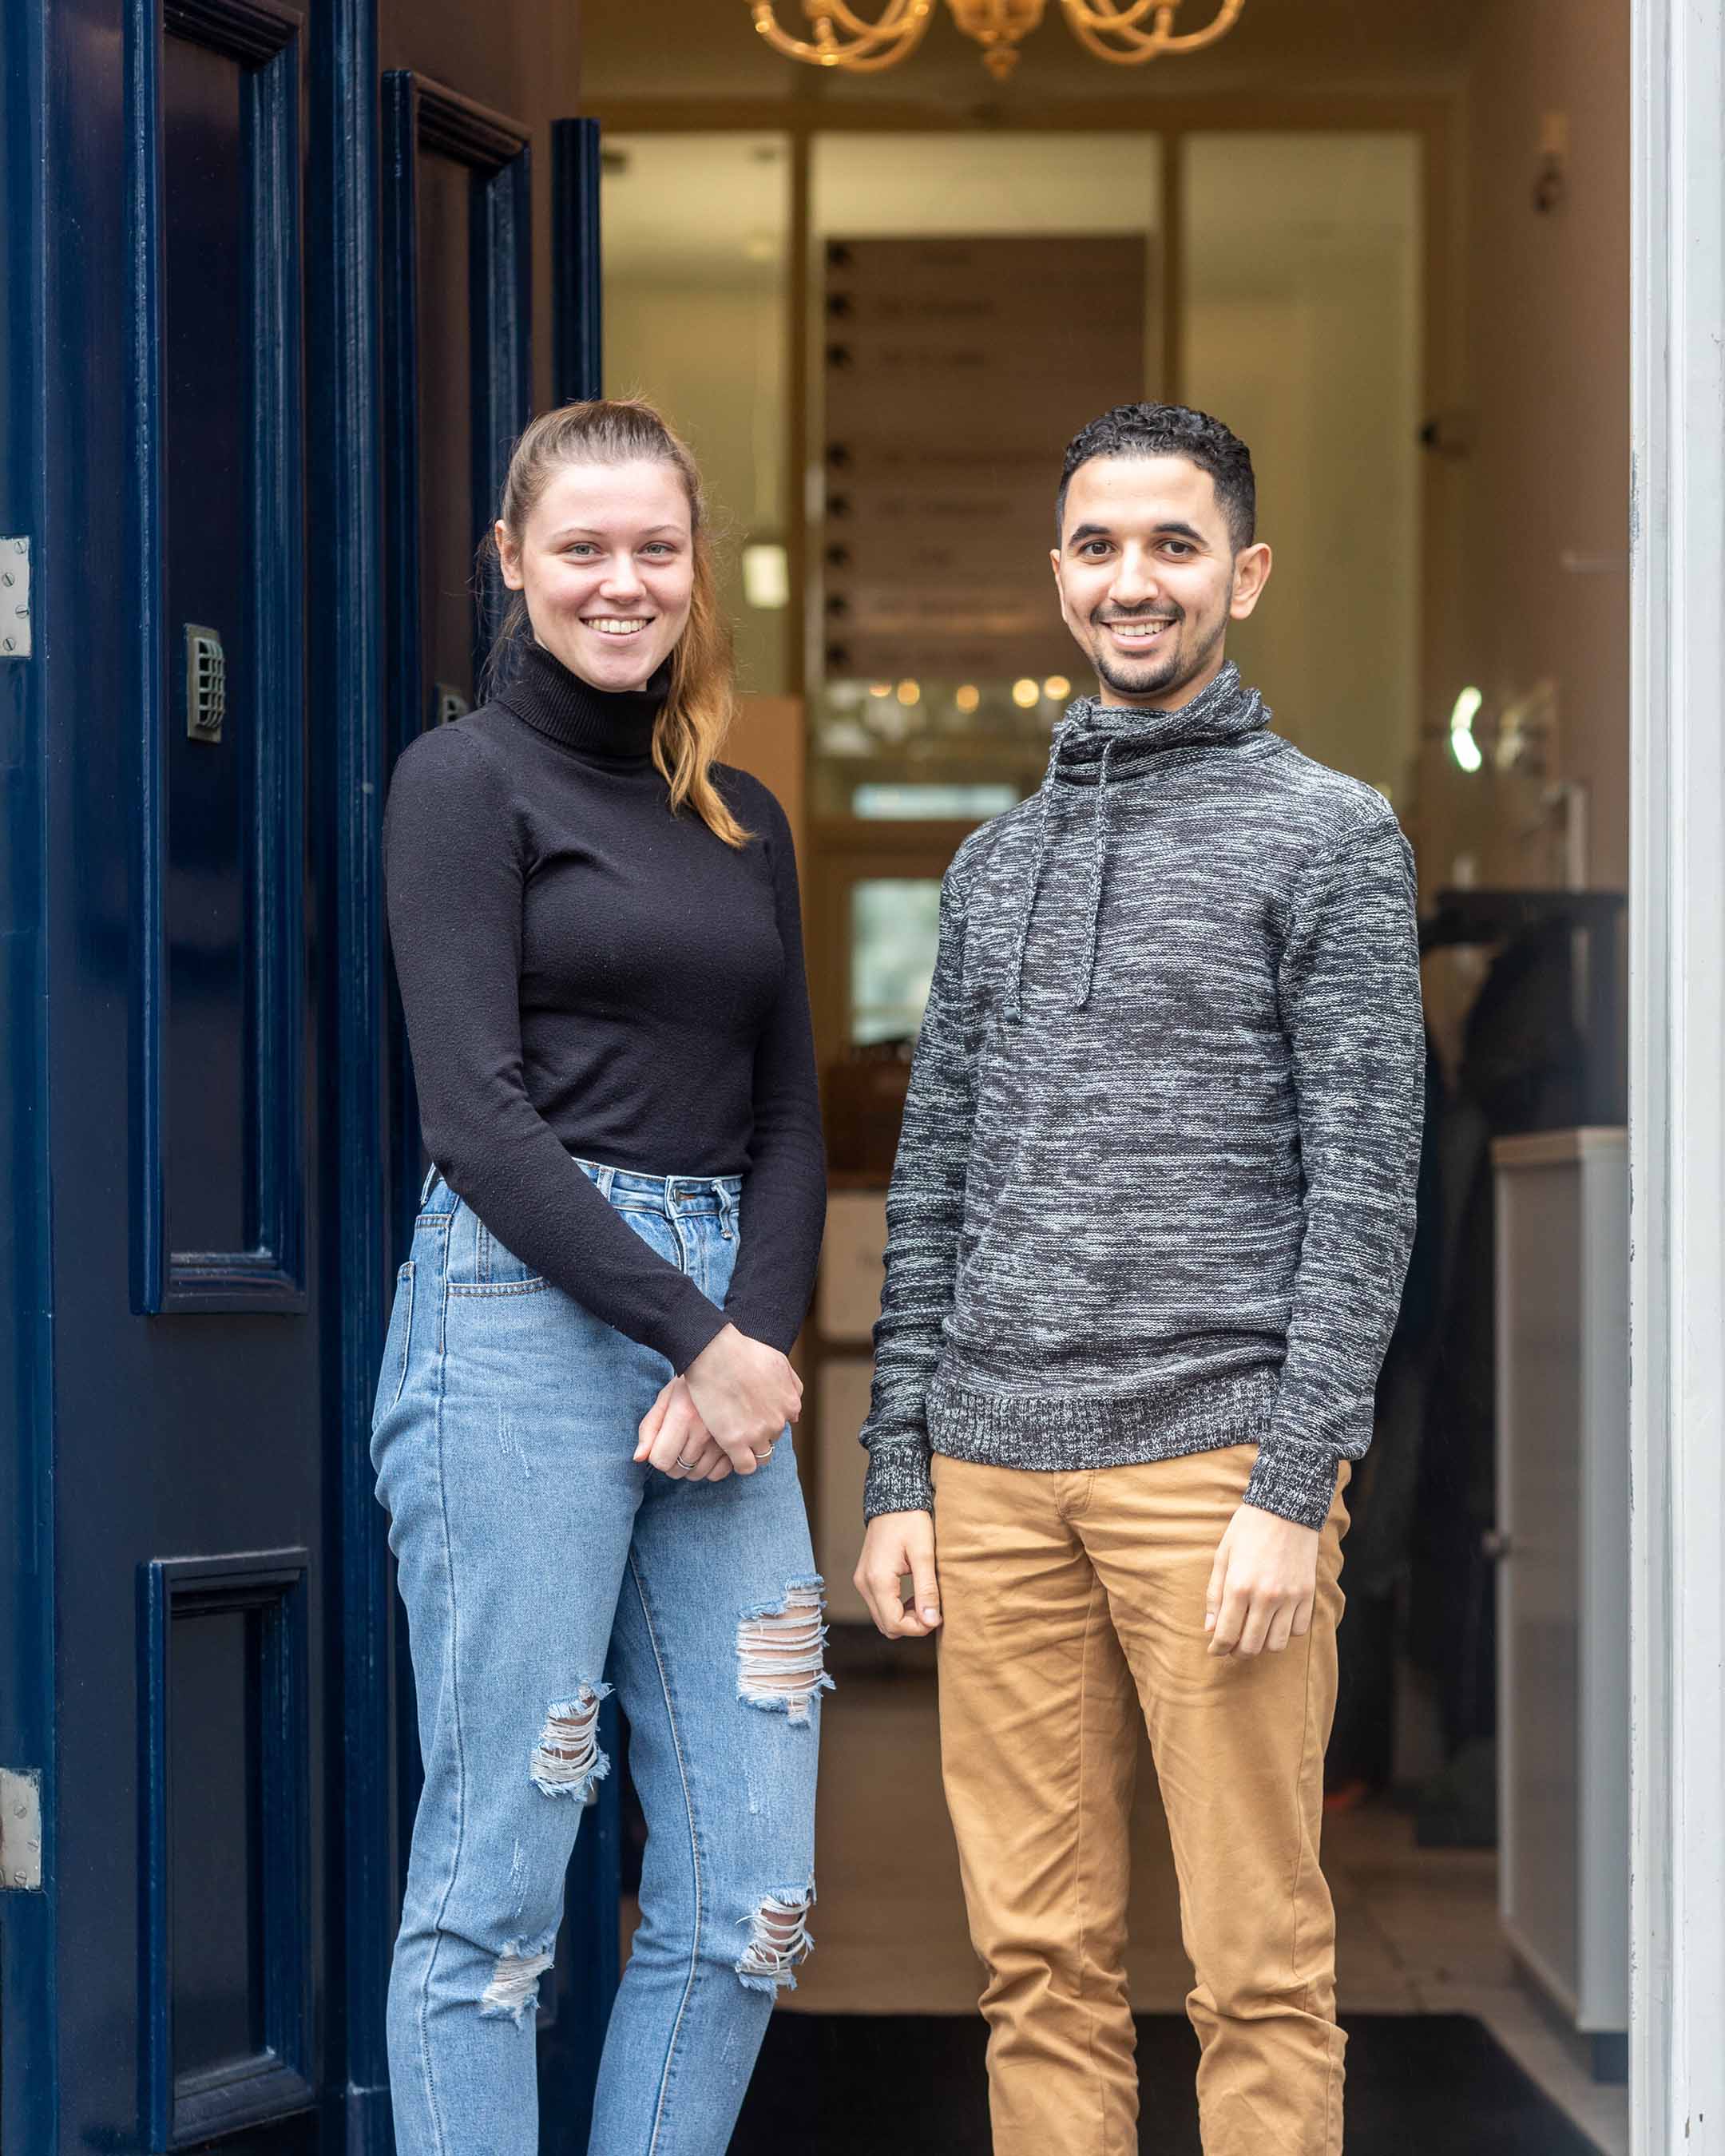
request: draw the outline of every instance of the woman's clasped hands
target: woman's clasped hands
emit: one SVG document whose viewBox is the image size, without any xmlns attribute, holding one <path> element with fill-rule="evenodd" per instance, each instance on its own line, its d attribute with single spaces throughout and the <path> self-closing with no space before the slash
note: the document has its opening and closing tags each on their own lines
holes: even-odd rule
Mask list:
<svg viewBox="0 0 1725 2156">
<path fill-rule="evenodd" d="M 735 1472 L 749 1475 L 767 1463 L 785 1426 L 798 1419 L 803 1389 L 800 1378 L 783 1353 L 726 1325 L 680 1374 L 665 1385 L 639 1425 L 634 1460 L 653 1466 L 675 1480 L 718 1481 Z"/>
</svg>

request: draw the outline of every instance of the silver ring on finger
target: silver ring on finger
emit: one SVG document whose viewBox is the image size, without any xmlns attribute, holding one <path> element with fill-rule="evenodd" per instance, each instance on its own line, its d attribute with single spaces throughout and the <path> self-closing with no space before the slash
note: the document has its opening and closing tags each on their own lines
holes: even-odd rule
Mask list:
<svg viewBox="0 0 1725 2156">
<path fill-rule="evenodd" d="M 676 1458 L 675 1466 L 686 1471 L 692 1470 L 696 1462 L 680 1455 Z"/>
</svg>

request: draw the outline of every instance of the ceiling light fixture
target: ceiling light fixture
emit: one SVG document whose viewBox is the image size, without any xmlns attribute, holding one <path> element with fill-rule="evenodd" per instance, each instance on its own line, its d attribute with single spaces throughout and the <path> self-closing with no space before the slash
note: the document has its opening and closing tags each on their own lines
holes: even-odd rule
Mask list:
<svg viewBox="0 0 1725 2156">
<path fill-rule="evenodd" d="M 800 0 L 809 35 L 798 38 L 782 28 L 777 18 L 778 0 L 747 0 L 757 32 L 775 50 L 814 65 L 856 73 L 883 72 L 906 57 L 921 43 L 933 13 L 936 0 L 882 0 L 871 21 L 845 0 Z M 1182 33 L 1173 28 L 1183 0 L 1058 0 L 1070 27 L 1083 45 L 1098 57 L 1119 65 L 1137 66 L 1166 54 L 1193 51 L 1219 41 L 1241 14 L 1245 0 L 1216 0 L 1216 13 L 1206 26 Z M 980 45 L 984 64 L 998 82 L 1005 80 L 1017 64 L 1019 44 L 1040 23 L 1048 0 L 946 0 L 957 28 Z"/>
</svg>

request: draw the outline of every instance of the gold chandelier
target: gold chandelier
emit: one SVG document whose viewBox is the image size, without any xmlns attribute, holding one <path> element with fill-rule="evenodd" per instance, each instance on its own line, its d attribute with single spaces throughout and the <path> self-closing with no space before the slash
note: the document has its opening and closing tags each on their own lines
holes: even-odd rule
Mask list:
<svg viewBox="0 0 1725 2156">
<path fill-rule="evenodd" d="M 782 28 L 777 18 L 778 0 L 747 0 L 758 33 L 775 50 L 814 65 L 856 73 L 881 72 L 906 57 L 922 39 L 933 11 L 934 0 L 887 0 L 870 22 L 845 0 L 801 0 L 809 35 L 799 38 Z M 1182 0 L 1059 0 L 1074 35 L 1095 55 L 1120 65 L 1137 65 L 1165 54 L 1194 51 L 1222 38 L 1240 17 L 1245 0 L 1218 0 L 1215 16 L 1203 28 L 1178 34 L 1173 27 Z M 983 64 L 997 80 L 1004 80 L 1017 64 L 1019 45 L 1042 20 L 1047 0 L 946 0 L 957 27 L 982 47 Z"/>
</svg>

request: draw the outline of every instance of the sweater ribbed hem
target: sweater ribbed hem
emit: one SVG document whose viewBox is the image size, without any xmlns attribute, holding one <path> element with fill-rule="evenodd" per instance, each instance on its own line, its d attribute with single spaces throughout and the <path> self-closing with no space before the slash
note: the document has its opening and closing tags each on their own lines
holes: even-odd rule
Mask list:
<svg viewBox="0 0 1725 2156">
<path fill-rule="evenodd" d="M 1079 1471 L 1098 1467 L 1142 1464 L 1238 1444 L 1260 1442 L 1269 1430 L 1279 1382 L 1274 1372 L 1259 1371 L 1209 1378 L 1183 1385 L 1176 1394 L 1115 1396 L 1055 1395 L 978 1389 L 937 1373 L 927 1402 L 927 1430 L 932 1450 L 971 1461 L 1045 1471 Z"/>
<path fill-rule="evenodd" d="M 1242 1501 L 1315 1530 L 1324 1526 L 1335 1491 L 1337 1455 L 1326 1449 L 1276 1437 L 1272 1428 L 1279 1381 L 1274 1372 L 1257 1372 L 1214 1378 L 1184 1387 L 1175 1398 L 1055 1395 L 988 1391 L 937 1374 L 927 1399 L 927 1437 L 880 1440 L 872 1447 L 865 1491 L 865 1519 L 888 1512 L 934 1509 L 929 1462 L 932 1454 L 1031 1471 L 1059 1472 L 1147 1464 L 1248 1443 L 1260 1447 Z"/>
<path fill-rule="evenodd" d="M 927 1403 L 927 1440 L 882 1440 L 872 1448 L 865 1499 L 865 1518 L 889 1511 L 933 1508 L 928 1465 L 930 1453 L 1032 1471 L 1060 1472 L 1151 1463 L 1244 1443 L 1262 1444 L 1270 1433 L 1279 1383 L 1276 1372 L 1257 1370 L 1184 1384 L 1176 1395 L 1093 1396 L 999 1391 L 968 1385 L 944 1373 L 936 1375 Z M 1277 1477 L 1250 1501 L 1303 1520 L 1316 1497 L 1312 1484 Z M 1288 1509 L 1297 1497 L 1300 1513 Z"/>
</svg>

